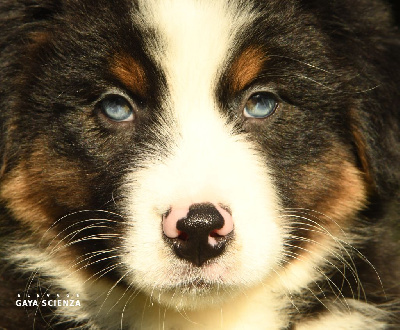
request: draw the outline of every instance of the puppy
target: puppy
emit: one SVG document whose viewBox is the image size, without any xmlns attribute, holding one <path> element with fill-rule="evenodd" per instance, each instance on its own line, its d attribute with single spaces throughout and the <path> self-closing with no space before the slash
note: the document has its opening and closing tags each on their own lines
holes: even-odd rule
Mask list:
<svg viewBox="0 0 400 330">
<path fill-rule="evenodd" d="M 0 184 L 1 230 L 1 328 L 10 329 L 36 328 L 145 329 L 399 329 L 399 215 L 400 149 L 399 122 L 400 49 L 399 34 L 392 24 L 389 11 L 381 1 L 241 0 L 3 0 L 0 5 L 1 180 Z"/>
</svg>

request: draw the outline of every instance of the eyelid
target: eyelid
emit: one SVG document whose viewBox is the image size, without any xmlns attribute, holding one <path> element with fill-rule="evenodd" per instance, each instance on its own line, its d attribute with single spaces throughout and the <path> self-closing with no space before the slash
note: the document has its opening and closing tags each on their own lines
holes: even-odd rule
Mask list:
<svg viewBox="0 0 400 330">
<path fill-rule="evenodd" d="M 113 95 L 120 96 L 124 98 L 130 103 L 133 108 L 142 102 L 135 102 L 134 100 L 129 94 L 122 90 L 117 88 L 110 88 L 105 92 L 100 95 L 95 102 L 95 104 L 100 102 L 102 100 L 108 96 Z"/>
<path fill-rule="evenodd" d="M 235 98 L 237 104 L 241 104 L 243 108 L 244 105 L 251 96 L 257 93 L 269 93 L 273 94 L 278 102 L 282 101 L 280 97 L 277 88 L 278 87 L 274 85 L 276 84 L 263 84 L 258 82 L 256 83 L 251 85 L 246 88 L 236 95 Z"/>
</svg>

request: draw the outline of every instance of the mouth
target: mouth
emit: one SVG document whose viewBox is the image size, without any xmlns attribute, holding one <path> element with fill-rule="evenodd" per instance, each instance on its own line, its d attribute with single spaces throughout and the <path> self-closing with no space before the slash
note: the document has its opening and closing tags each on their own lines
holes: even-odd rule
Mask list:
<svg viewBox="0 0 400 330">
<path fill-rule="evenodd" d="M 186 295 L 191 295 L 202 296 L 210 293 L 216 291 L 219 286 L 218 284 L 209 282 L 201 278 L 197 278 L 197 279 L 185 281 L 167 289 L 166 292 L 173 293 L 183 295 L 188 294 Z"/>
<path fill-rule="evenodd" d="M 178 283 L 160 289 L 157 294 L 153 291 L 153 296 L 158 297 L 160 304 L 170 306 L 178 310 L 182 308 L 189 310 L 196 308 L 200 308 L 222 303 L 231 298 L 233 293 L 237 291 L 232 288 L 229 290 L 227 285 L 219 282 L 212 282 L 200 277 L 194 279 L 184 280 Z"/>
<path fill-rule="evenodd" d="M 194 289 L 198 290 L 207 291 L 211 290 L 222 285 L 222 283 L 218 282 L 211 282 L 204 278 L 197 278 L 192 280 L 186 281 L 177 285 L 177 288 L 184 290 L 189 290 Z"/>
<path fill-rule="evenodd" d="M 174 271 L 170 273 L 168 280 L 157 286 L 160 292 L 177 296 L 187 295 L 188 296 L 197 296 L 218 295 L 218 292 L 230 285 L 227 276 L 228 270 L 221 266 L 216 260 L 199 267 L 192 265 L 182 265 L 175 267 Z"/>
</svg>

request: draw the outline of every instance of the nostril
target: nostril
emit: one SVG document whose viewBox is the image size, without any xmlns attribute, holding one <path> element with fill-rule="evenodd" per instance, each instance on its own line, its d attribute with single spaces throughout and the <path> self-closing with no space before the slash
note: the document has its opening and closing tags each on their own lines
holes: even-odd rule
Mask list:
<svg viewBox="0 0 400 330">
<path fill-rule="evenodd" d="M 229 235 L 233 230 L 234 229 L 234 225 L 232 215 L 229 209 L 221 205 L 214 205 L 217 210 L 221 215 L 223 219 L 223 225 L 221 228 L 214 230 L 215 234 L 219 235 L 220 237 Z"/>
<path fill-rule="evenodd" d="M 185 232 L 181 231 L 179 231 L 179 234 L 177 238 L 183 241 L 187 241 L 189 239 L 189 235 Z"/>
<path fill-rule="evenodd" d="M 217 230 L 213 230 L 215 231 L 210 232 L 208 239 L 208 244 L 214 247 L 222 243 L 222 244 L 226 241 L 226 237 L 227 236 L 218 234 Z"/>
<path fill-rule="evenodd" d="M 215 238 L 221 238 L 226 236 L 227 235 L 222 235 L 218 233 L 218 230 L 213 230 L 215 231 L 210 232 L 209 236 Z"/>
<path fill-rule="evenodd" d="M 172 239 L 174 238 L 178 238 L 180 234 L 182 231 L 178 230 L 177 227 L 177 222 L 181 219 L 185 218 L 189 212 L 189 208 L 170 208 L 162 217 L 162 226 L 163 232 L 167 237 Z"/>
</svg>

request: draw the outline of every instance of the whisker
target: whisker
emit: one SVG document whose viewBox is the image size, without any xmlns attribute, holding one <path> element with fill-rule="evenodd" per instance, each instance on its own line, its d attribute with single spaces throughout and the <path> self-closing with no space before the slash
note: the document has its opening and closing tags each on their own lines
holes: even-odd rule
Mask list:
<svg viewBox="0 0 400 330">
<path fill-rule="evenodd" d="M 330 285 L 332 284 L 336 289 L 338 293 L 335 292 L 331 286 L 331 290 L 333 294 L 334 294 L 336 298 L 338 298 L 341 303 L 346 309 L 350 310 L 350 308 L 347 302 L 347 300 L 344 296 L 342 292 L 330 278 L 326 275 L 324 271 L 320 269 L 320 267 L 313 266 L 313 268 L 325 278 Z M 318 301 L 329 311 L 331 310 L 323 303 L 323 301 L 310 289 L 312 288 L 307 287 L 307 291 L 308 289 Z M 296 259 L 300 261 L 304 260 L 302 256 L 296 253 L 288 251 L 288 252 L 291 257 Z M 325 292 L 319 285 L 317 281 L 313 281 L 313 282 L 319 289 L 322 295 L 326 298 Z"/>
<path fill-rule="evenodd" d="M 332 262 L 327 258 L 315 252 L 308 249 L 287 243 L 284 244 L 287 246 L 294 247 L 304 251 L 322 258 L 324 261 L 338 271 L 349 286 L 350 290 L 354 298 L 354 292 L 352 288 L 352 286 L 350 282 L 342 271 Z M 337 258 L 342 262 L 346 262 L 343 259 L 330 249 L 328 249 L 322 244 L 316 241 L 309 239 L 305 239 L 301 237 L 299 237 L 299 239 L 310 242 L 317 245 L 322 248 L 323 248 L 324 251 L 328 251 L 331 255 L 333 255 Z M 356 283 L 358 283 L 358 277 L 354 276 Z M 286 251 L 287 253 L 290 251 Z M 348 267 L 352 269 L 350 266 Z M 293 253 L 295 252 L 290 252 Z"/>
<path fill-rule="evenodd" d="M 341 92 L 341 91 L 336 88 L 331 87 L 325 84 L 307 76 L 303 75 L 298 75 L 296 74 L 295 76 L 300 78 L 308 80 L 312 82 L 329 90 L 336 92 L 336 93 Z"/>
<path fill-rule="evenodd" d="M 282 210 L 279 211 L 284 212 L 294 212 L 302 214 L 310 215 L 315 217 L 314 213 L 315 214 L 322 216 L 325 218 L 331 223 L 335 224 L 341 231 L 343 235 L 346 235 L 346 233 L 342 228 L 337 221 L 336 221 L 331 217 L 319 211 L 311 209 L 303 208 L 286 208 Z M 307 219 L 311 221 L 312 220 L 306 217 L 303 219 Z"/>
<path fill-rule="evenodd" d="M 63 245 L 56 250 L 50 252 L 53 254 L 65 248 L 73 245 L 79 243 L 90 240 L 104 240 L 113 239 L 117 238 L 120 239 L 120 234 L 94 234 L 92 235 L 86 236 L 82 238 L 71 241 L 70 241 L 66 244 Z"/>
<path fill-rule="evenodd" d="M 335 72 L 331 72 L 325 69 L 319 67 L 311 63 L 306 62 L 295 58 L 281 55 L 268 55 L 268 57 L 274 57 L 287 59 L 292 61 L 300 63 L 304 65 L 320 71 L 326 73 L 330 75 L 335 75 L 333 76 L 341 77 L 342 75 Z"/>
<path fill-rule="evenodd" d="M 70 275 L 75 274 L 73 273 L 79 272 L 79 271 L 88 267 L 106 260 L 109 260 L 121 257 L 121 255 L 113 255 L 111 256 L 105 257 L 95 261 L 89 263 L 73 271 Z M 74 265 L 69 268 L 73 269 Z"/>
<path fill-rule="evenodd" d="M 92 224 L 76 230 L 68 234 L 58 241 L 56 245 L 55 245 L 50 253 L 52 253 L 55 248 L 61 243 L 69 237 L 71 236 L 70 240 L 71 239 L 73 239 L 76 235 L 85 230 L 95 228 L 106 228 L 108 229 L 113 227 L 106 226 L 104 221 L 99 221 L 99 222 Z M 50 243 L 49 246 L 50 248 L 50 244 L 59 236 L 64 232 L 70 228 L 71 228 L 75 225 L 72 225 L 70 226 L 61 232 L 55 237 L 53 239 Z M 82 223 L 88 221 L 92 221 L 90 220 L 83 220 L 76 224 Z"/>
<path fill-rule="evenodd" d="M 129 270 L 117 280 L 107 293 L 107 294 L 104 300 L 99 309 L 99 313 L 103 307 L 105 303 L 109 297 L 111 293 L 115 288 L 125 277 L 131 273 L 132 273 L 132 270 Z"/>
<path fill-rule="evenodd" d="M 132 285 L 133 287 L 132 282 L 126 289 L 121 296 L 109 310 L 108 309 L 107 316 L 110 313 L 113 308 L 115 308 L 116 304 L 117 306 L 118 304 L 123 298 L 126 294 L 132 287 Z M 136 291 L 135 289 L 134 291 Z"/>
<path fill-rule="evenodd" d="M 310 242 L 315 243 L 322 247 L 323 247 L 333 255 L 334 255 L 340 260 L 345 262 L 354 272 L 354 273 L 358 279 L 358 276 L 354 262 L 351 256 L 338 239 L 338 238 L 331 234 L 330 231 L 320 224 L 314 221 L 304 217 L 292 215 L 289 217 L 294 217 L 298 219 L 309 221 L 312 223 L 310 224 L 302 222 L 291 222 L 292 225 L 295 224 L 308 226 L 312 228 L 318 229 L 315 231 L 308 228 L 296 227 L 297 229 L 307 231 L 313 232 L 317 232 L 323 234 L 327 234 L 333 241 L 339 245 L 341 251 L 346 251 L 347 256 L 351 259 L 352 265 L 347 262 L 344 256 L 339 254 L 335 251 L 331 249 L 327 249 L 325 246 L 318 242 L 310 239 Z M 301 239 L 305 239 L 300 237 L 296 236 L 296 238 Z"/>
<path fill-rule="evenodd" d="M 359 257 L 371 267 L 374 271 L 379 281 L 383 292 L 386 298 L 386 293 L 384 288 L 383 283 L 379 274 L 377 270 L 373 264 L 356 248 L 349 243 L 345 241 L 340 240 L 342 243 L 346 245 L 358 254 Z"/>
<path fill-rule="evenodd" d="M 288 289 L 286 283 L 284 283 L 284 282 L 281 275 L 279 273 L 275 268 L 270 269 L 277 275 L 281 283 L 285 288 L 285 292 L 284 293 L 285 295 L 288 299 L 293 307 L 299 312 L 301 311 L 299 309 L 294 302 L 293 298 L 293 294 L 292 294 L 291 290 Z M 278 265 L 282 268 L 284 267 L 282 265 Z"/>
<path fill-rule="evenodd" d="M 78 211 L 75 211 L 61 217 L 52 223 L 52 225 L 46 230 L 42 236 L 42 238 L 39 243 L 39 245 L 40 245 L 43 239 L 49 231 L 57 225 L 62 221 L 69 217 L 75 216 L 79 214 L 90 213 L 96 213 L 96 212 L 108 214 L 114 216 L 116 216 L 120 218 L 123 218 L 122 215 L 121 215 L 117 213 L 105 210 L 82 210 Z M 102 220 L 106 220 L 108 219 L 104 219 Z"/>
<path fill-rule="evenodd" d="M 315 293 L 312 289 L 307 286 L 304 288 L 309 291 L 312 295 L 313 297 L 317 299 L 317 301 L 329 311 L 331 311 Z M 294 253 L 290 253 L 289 251 L 289 255 L 290 257 L 300 261 L 303 261 L 302 256 Z M 316 281 L 312 281 L 320 290 L 321 294 L 326 298 L 325 293 L 319 285 L 318 285 Z"/>
<path fill-rule="evenodd" d="M 122 265 L 121 261 L 120 263 L 113 264 L 104 268 L 101 270 L 93 274 L 83 282 L 83 284 L 87 283 L 89 281 L 93 278 L 95 277 L 95 280 L 91 282 L 93 284 L 108 273 L 112 271 L 117 268 L 118 268 L 118 266 Z M 96 276 L 100 274 L 102 275 L 98 276 Z"/>
<path fill-rule="evenodd" d="M 332 283 L 337 289 L 343 299 L 346 300 L 342 293 L 337 286 L 321 269 L 322 268 L 313 265 L 312 267 L 321 274 L 324 278 Z M 286 254 L 291 256 L 298 260 L 305 260 L 304 257 L 297 253 L 290 251 L 285 251 Z M 337 270 L 343 275 L 343 274 L 339 268 L 327 259 L 321 256 L 319 257 L 321 257 L 328 263 Z M 314 253 L 314 252 L 304 248 L 295 246 L 298 248 L 312 254 L 319 256 L 318 254 Z M 334 296 L 338 297 L 336 293 L 333 290 L 332 292 L 336 295 Z M 285 245 L 292 246 L 294 245 L 287 244 Z M 350 282 L 349 285 L 351 287 Z"/>
<path fill-rule="evenodd" d="M 121 316 L 120 327 L 121 325 L 121 330 L 123 329 L 123 321 L 124 315 L 126 308 L 128 305 L 130 303 L 139 295 L 140 291 L 138 290 L 134 290 L 130 295 L 127 300 L 123 308 L 122 309 Z"/>
<path fill-rule="evenodd" d="M 306 217 L 299 217 L 303 220 L 309 221 L 324 230 L 324 232 L 328 234 L 334 241 L 338 246 L 340 251 L 345 251 L 345 252 L 351 263 L 351 265 L 348 263 L 344 255 L 340 255 L 335 252 L 334 254 L 343 264 L 348 266 L 356 282 L 359 290 L 361 289 L 365 297 L 365 292 L 359 277 L 355 263 L 351 255 L 348 250 L 337 237 L 331 234 L 330 231 L 320 224 Z M 334 221 L 328 217 L 332 222 L 336 224 L 343 234 L 346 236 L 346 234 L 342 228 Z M 302 209 L 301 210 L 313 211 L 315 213 L 323 215 L 323 213 L 312 210 Z M 284 215 L 287 216 L 292 216 L 297 217 L 296 215 Z M 310 215 L 310 212 L 306 212 L 306 214 Z M 290 210 L 293 211 L 293 209 Z"/>
</svg>

